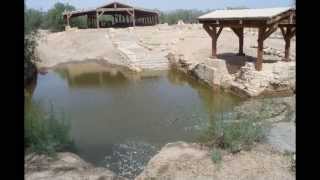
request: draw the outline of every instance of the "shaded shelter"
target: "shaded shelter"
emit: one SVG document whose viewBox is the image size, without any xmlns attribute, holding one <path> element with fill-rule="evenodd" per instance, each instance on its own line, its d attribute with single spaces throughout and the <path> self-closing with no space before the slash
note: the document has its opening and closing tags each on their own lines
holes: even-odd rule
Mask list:
<svg viewBox="0 0 320 180">
<path fill-rule="evenodd" d="M 159 14 L 157 11 L 149 10 L 142 8 L 135 7 L 121 3 L 117 2 L 112 2 L 93 9 L 70 11 L 64 11 L 63 15 L 66 25 L 66 26 L 70 26 L 70 19 L 76 17 L 83 16 L 87 16 L 87 24 L 89 28 L 112 27 L 123 27 L 138 26 L 142 26 L 155 25 L 159 23 Z M 101 19 L 103 15 L 110 15 L 112 18 L 106 21 Z"/>
<path fill-rule="evenodd" d="M 296 23 L 295 8 L 287 7 L 283 8 L 275 8 L 253 9 L 243 9 L 221 10 L 217 10 L 199 17 L 198 19 L 212 39 L 212 57 L 217 59 L 217 42 L 218 38 L 224 27 L 228 27 L 232 29 L 239 39 L 239 51 L 238 55 L 243 56 L 245 55 L 243 51 L 244 28 L 258 28 L 258 46 L 257 51 L 256 70 L 262 70 L 263 54 L 263 42 L 274 32 L 279 28 L 280 28 L 284 38 L 285 42 L 285 54 L 284 61 L 290 61 L 290 41 L 295 34 L 296 30 Z"/>
</svg>

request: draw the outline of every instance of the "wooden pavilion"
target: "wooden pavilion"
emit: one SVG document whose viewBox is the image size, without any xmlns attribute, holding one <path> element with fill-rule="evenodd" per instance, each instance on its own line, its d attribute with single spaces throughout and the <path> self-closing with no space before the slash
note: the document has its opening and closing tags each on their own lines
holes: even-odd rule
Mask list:
<svg viewBox="0 0 320 180">
<path fill-rule="evenodd" d="M 159 14 L 158 12 L 141 8 L 133 7 L 132 6 L 117 2 L 112 2 L 99 7 L 93 9 L 83 10 L 70 11 L 66 11 L 62 14 L 66 23 L 66 26 L 70 26 L 70 19 L 74 17 L 85 16 L 87 17 L 88 28 L 112 27 L 122 27 L 139 26 L 143 26 L 154 25 L 159 23 Z M 110 21 L 105 22 L 100 20 L 103 15 L 110 15 L 114 18 Z"/>
<path fill-rule="evenodd" d="M 296 31 L 295 8 L 287 8 L 276 8 L 254 9 L 221 10 L 214 11 L 199 17 L 198 19 L 200 23 L 202 23 L 204 28 L 211 37 L 212 39 L 212 54 L 213 58 L 217 58 L 217 40 L 221 32 L 224 27 L 228 27 L 232 29 L 239 39 L 239 55 L 244 57 L 243 48 L 244 28 L 258 28 L 258 41 L 257 58 L 255 67 L 259 72 L 262 68 L 263 56 L 263 44 L 264 40 L 270 36 L 274 32 L 279 28 L 280 28 L 284 38 L 285 42 L 285 54 L 284 61 L 290 61 L 290 39 L 294 36 Z"/>
</svg>

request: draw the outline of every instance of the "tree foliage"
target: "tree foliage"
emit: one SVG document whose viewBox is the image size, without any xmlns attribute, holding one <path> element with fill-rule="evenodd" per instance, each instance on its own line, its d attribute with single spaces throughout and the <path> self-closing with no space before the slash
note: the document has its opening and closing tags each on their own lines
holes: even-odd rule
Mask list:
<svg viewBox="0 0 320 180">
<path fill-rule="evenodd" d="M 45 13 L 35 9 L 25 9 L 24 17 L 25 19 L 25 30 L 26 34 L 28 34 L 40 28 L 43 24 L 45 16 Z"/>
<path fill-rule="evenodd" d="M 194 10 L 186 10 L 181 9 L 172 11 L 164 12 L 160 12 L 160 23 L 167 23 L 171 25 L 172 24 L 176 24 L 179 20 L 183 20 L 186 23 L 196 23 L 198 17 L 208 12 L 209 11 L 203 11 L 192 9 Z"/>
<path fill-rule="evenodd" d="M 54 32 L 58 31 L 62 31 L 64 28 L 64 20 L 62 14 L 65 10 L 68 11 L 76 10 L 75 9 L 75 7 L 68 4 L 64 4 L 59 2 L 55 4 L 53 8 L 49 9 L 46 15 L 45 21 L 44 23 L 44 27 Z"/>
</svg>

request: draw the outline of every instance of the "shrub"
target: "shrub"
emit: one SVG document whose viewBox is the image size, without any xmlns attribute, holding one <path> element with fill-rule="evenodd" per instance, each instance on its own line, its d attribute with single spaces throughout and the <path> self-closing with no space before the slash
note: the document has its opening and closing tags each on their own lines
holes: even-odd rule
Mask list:
<svg viewBox="0 0 320 180">
<path fill-rule="evenodd" d="M 51 155 L 58 151 L 64 150 L 72 147 L 72 141 L 69 135 L 70 125 L 63 114 L 59 118 L 55 113 L 51 107 L 49 113 L 45 113 L 41 111 L 37 104 L 31 104 L 26 104 L 25 109 L 25 133 L 24 137 L 25 143 L 25 149 L 29 152 L 34 152 L 40 154 L 47 154 Z"/>
<path fill-rule="evenodd" d="M 292 152 L 286 151 L 285 150 L 284 155 L 285 157 L 289 158 L 290 162 L 290 169 L 292 172 L 296 172 L 296 154 Z"/>
<path fill-rule="evenodd" d="M 211 158 L 214 163 L 220 163 L 222 160 L 221 151 L 218 149 L 213 149 L 212 153 L 211 154 Z"/>
<path fill-rule="evenodd" d="M 233 153 L 241 151 L 243 149 L 250 149 L 255 142 L 261 141 L 264 137 L 264 129 L 262 124 L 256 124 L 251 121 L 226 122 L 219 120 L 214 120 L 209 127 L 202 138 L 203 142 L 209 142 L 212 146 L 228 150 Z"/>
</svg>

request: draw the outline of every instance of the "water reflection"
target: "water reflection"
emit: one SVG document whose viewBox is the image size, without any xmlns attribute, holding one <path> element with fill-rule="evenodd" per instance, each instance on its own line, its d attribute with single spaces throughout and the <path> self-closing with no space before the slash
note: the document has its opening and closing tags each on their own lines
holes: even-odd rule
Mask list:
<svg viewBox="0 0 320 180">
<path fill-rule="evenodd" d="M 215 89 L 215 90 L 208 86 L 189 76 L 187 76 L 182 72 L 173 69 L 168 72 L 168 78 L 171 83 L 179 85 L 188 85 L 198 92 L 198 94 L 201 99 L 204 106 L 209 114 L 215 114 L 219 112 L 226 111 L 230 111 L 234 105 L 238 104 L 240 102 L 240 98 L 231 95 L 226 93 L 219 89 Z"/>
</svg>

